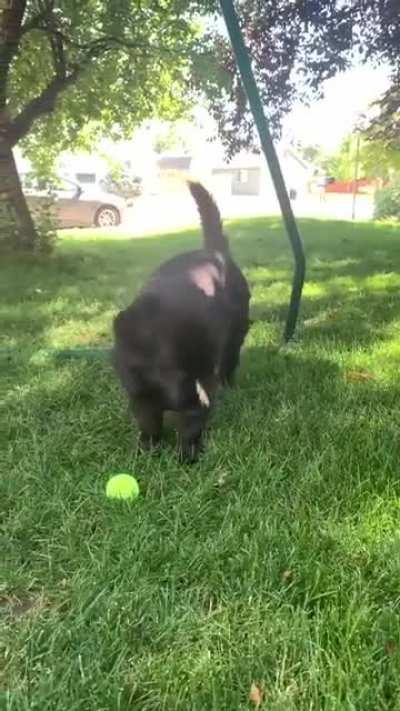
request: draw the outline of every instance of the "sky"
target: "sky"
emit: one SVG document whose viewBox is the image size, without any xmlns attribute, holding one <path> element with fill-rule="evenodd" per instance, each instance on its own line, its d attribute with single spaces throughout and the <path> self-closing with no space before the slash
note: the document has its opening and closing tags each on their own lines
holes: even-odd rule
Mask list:
<svg viewBox="0 0 400 711">
<path fill-rule="evenodd" d="M 369 66 L 359 66 L 325 82 L 324 87 L 324 98 L 315 102 L 309 107 L 296 105 L 284 121 L 284 131 L 288 136 L 292 136 L 306 145 L 313 145 L 318 144 L 328 152 L 332 152 L 338 147 L 345 136 L 352 131 L 359 118 L 360 114 L 367 112 L 369 105 L 381 95 L 389 83 L 387 67 L 373 68 Z"/>
</svg>

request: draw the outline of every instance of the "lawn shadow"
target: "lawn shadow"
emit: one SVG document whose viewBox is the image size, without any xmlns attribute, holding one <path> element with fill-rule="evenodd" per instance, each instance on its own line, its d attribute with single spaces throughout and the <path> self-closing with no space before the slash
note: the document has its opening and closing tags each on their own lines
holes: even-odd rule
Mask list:
<svg viewBox="0 0 400 711">
<path fill-rule="evenodd" d="M 131 301 L 151 271 L 161 262 L 174 254 L 200 247 L 201 241 L 198 229 L 162 235 L 128 239 L 86 236 L 84 231 L 76 238 L 61 239 L 54 257 L 40 260 L 7 258 L 2 263 L 1 296 L 2 341 L 4 345 L 29 351 L 54 345 L 63 347 L 103 345 L 111 342 L 111 323 L 114 312 Z M 300 220 L 308 262 L 307 278 L 301 313 L 308 323 L 305 337 L 334 339 L 349 345 L 362 344 L 385 338 L 385 333 L 398 314 L 397 285 L 394 270 L 400 251 L 395 226 L 311 220 Z M 270 217 L 228 222 L 228 228 L 233 252 L 248 277 L 254 293 L 253 312 L 256 320 L 278 324 L 281 329 L 286 316 L 292 275 L 292 257 L 280 218 Z"/>
<path fill-rule="evenodd" d="M 352 348 L 360 347 L 365 348 L 391 340 L 395 334 L 393 329 L 400 319 L 400 298 L 397 284 L 393 284 L 380 291 L 343 291 L 327 286 L 322 296 L 314 297 L 303 296 L 301 304 L 301 316 L 299 326 L 299 336 L 306 342 L 317 342 Z M 256 303 L 251 310 L 255 324 L 269 322 L 283 328 L 288 309 L 288 303 L 269 303 L 265 301 Z"/>
<path fill-rule="evenodd" d="M 400 397 L 400 384 L 382 380 L 372 374 L 365 378 L 352 378 L 344 363 L 340 366 L 328 358 L 304 352 L 300 345 L 291 350 L 254 346 L 244 347 L 237 387 L 223 393 L 215 417 L 215 441 L 238 448 L 242 460 L 248 457 L 250 471 L 258 459 L 264 459 L 266 469 L 278 471 L 285 481 L 282 494 L 291 498 L 291 486 L 296 491 L 304 472 L 318 470 L 318 477 L 303 481 L 305 488 L 319 506 L 318 499 L 333 507 L 341 500 L 344 511 L 354 506 L 348 495 L 352 486 L 366 490 L 371 497 L 384 493 L 392 486 L 400 491 L 398 472 L 400 449 L 398 405 Z M 337 475 L 341 470 L 343 477 Z"/>
<path fill-rule="evenodd" d="M 291 351 L 269 347 L 249 346 L 244 348 L 237 386 L 220 391 L 210 430 L 212 445 L 206 457 L 223 461 L 229 458 L 229 444 L 235 449 L 242 447 L 241 454 L 253 457 L 254 447 L 260 444 L 268 455 L 273 453 L 275 461 L 287 457 L 286 446 L 313 447 L 317 451 L 326 445 L 326 436 L 334 436 L 336 428 L 343 436 L 350 425 L 349 417 L 362 428 L 366 427 L 366 412 L 371 415 L 368 425 L 370 436 L 377 434 L 392 448 L 399 438 L 390 427 L 378 425 L 385 413 L 396 408 L 400 395 L 400 387 L 373 379 L 350 382 L 346 379 L 346 369 L 329 359 L 302 352 L 301 346 Z M 19 389 L 10 390 L 4 401 L 10 416 L 8 422 L 8 438 L 19 440 L 25 448 L 27 430 L 35 438 L 48 438 L 52 450 L 57 449 L 59 464 L 73 467 L 90 465 L 97 470 L 103 466 L 102 460 L 128 460 L 137 455 L 138 430 L 129 413 L 128 405 L 109 361 L 65 361 L 61 366 L 51 359 L 43 366 L 30 364 L 29 376 Z M 171 438 L 167 436 L 167 452 L 174 457 Z"/>
<path fill-rule="evenodd" d="M 154 238 L 150 237 L 127 240 L 102 238 L 90 239 L 83 236 L 78 239 L 61 239 L 54 255 L 47 257 L 5 257 L 1 263 L 0 296 L 1 305 L 0 318 L 3 325 L 0 346 L 27 350 L 48 345 L 46 336 L 54 328 L 69 325 L 72 341 L 74 341 L 74 321 L 77 325 L 77 344 L 82 339 L 84 345 L 94 345 L 98 339 L 98 334 L 90 334 L 86 342 L 84 335 L 88 325 L 96 319 L 100 322 L 105 313 L 104 325 L 96 330 L 107 330 L 103 335 L 110 340 L 112 314 L 131 300 L 153 268 L 169 256 L 192 246 L 193 233 L 177 234 Z"/>
</svg>

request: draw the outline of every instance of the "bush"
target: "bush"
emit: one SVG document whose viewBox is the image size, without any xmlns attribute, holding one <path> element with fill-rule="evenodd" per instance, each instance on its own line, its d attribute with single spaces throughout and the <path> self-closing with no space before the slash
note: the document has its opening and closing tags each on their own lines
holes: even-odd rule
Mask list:
<svg viewBox="0 0 400 711">
<path fill-rule="evenodd" d="M 31 237 L 29 243 L 29 251 L 36 254 L 49 254 L 52 250 L 57 238 L 57 227 L 54 212 L 54 202 L 53 197 L 49 196 L 33 207 L 27 200 L 32 217 L 35 229 L 34 233 Z M 0 201 L 0 253 L 12 252 L 18 250 L 21 240 L 21 236 L 19 232 L 17 216 L 14 208 L 12 204 L 4 200 Z"/>
<path fill-rule="evenodd" d="M 127 172 L 122 172 L 119 174 L 109 172 L 101 182 L 101 186 L 105 191 L 113 193 L 125 198 L 126 199 L 131 199 L 142 194 L 142 182 L 140 177 L 131 175 Z"/>
<path fill-rule="evenodd" d="M 400 219 L 400 178 L 394 183 L 376 191 L 375 195 L 374 218 L 376 219 L 393 218 Z"/>
<path fill-rule="evenodd" d="M 57 237 L 57 213 L 55 203 L 56 178 L 52 176 L 43 177 L 32 172 L 21 176 L 22 185 L 25 196 L 35 227 L 36 231 L 33 252 L 40 254 L 48 254 L 53 250 Z"/>
<path fill-rule="evenodd" d="M 55 215 L 54 200 L 53 196 L 49 194 L 48 198 L 43 200 L 37 208 L 31 211 L 36 230 L 36 237 L 34 251 L 39 254 L 47 254 L 51 253 L 55 245 L 57 238 L 57 223 Z"/>
</svg>

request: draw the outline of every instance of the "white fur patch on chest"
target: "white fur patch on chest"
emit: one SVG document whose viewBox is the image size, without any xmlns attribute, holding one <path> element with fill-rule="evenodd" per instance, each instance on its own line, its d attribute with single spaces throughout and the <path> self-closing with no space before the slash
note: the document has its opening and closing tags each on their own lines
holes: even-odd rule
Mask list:
<svg viewBox="0 0 400 711">
<path fill-rule="evenodd" d="M 201 404 L 204 407 L 210 407 L 210 401 L 207 393 L 201 384 L 197 379 L 195 383 L 197 393 Z"/>
</svg>

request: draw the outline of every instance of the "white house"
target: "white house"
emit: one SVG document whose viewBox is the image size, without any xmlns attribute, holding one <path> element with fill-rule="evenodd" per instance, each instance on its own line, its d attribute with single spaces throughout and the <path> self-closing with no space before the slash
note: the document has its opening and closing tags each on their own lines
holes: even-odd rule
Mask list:
<svg viewBox="0 0 400 711">
<path fill-rule="evenodd" d="M 223 159 L 212 164 L 210 174 L 210 181 L 215 192 L 219 194 L 242 196 L 268 196 L 275 191 L 270 174 L 264 155 L 245 152 L 240 152 L 229 163 Z M 293 198 L 306 193 L 313 174 L 313 168 L 302 161 L 291 148 L 285 148 L 281 146 L 278 151 L 282 172 L 289 192 Z"/>
<path fill-rule="evenodd" d="M 63 153 L 58 160 L 58 172 L 82 184 L 98 184 L 113 164 L 119 163 L 132 173 L 142 178 L 142 187 L 145 194 L 159 194 L 186 191 L 185 178 L 190 177 L 201 180 L 220 198 L 231 196 L 258 196 L 268 199 L 274 199 L 275 192 L 264 155 L 243 151 L 227 162 L 222 145 L 218 140 L 207 140 L 207 132 L 193 126 L 189 128 L 192 136 L 190 154 L 183 151 L 172 154 L 157 155 L 153 149 L 155 128 L 150 122 L 139 129 L 132 140 L 116 142 L 105 139 L 100 143 L 97 150 L 90 153 Z M 291 146 L 279 145 L 278 150 L 281 166 L 287 187 L 292 197 L 306 195 L 315 168 L 299 158 Z M 21 172 L 26 172 L 30 167 L 19 155 L 17 161 Z"/>
</svg>

